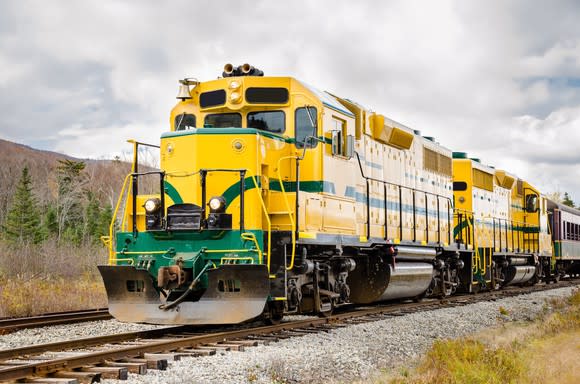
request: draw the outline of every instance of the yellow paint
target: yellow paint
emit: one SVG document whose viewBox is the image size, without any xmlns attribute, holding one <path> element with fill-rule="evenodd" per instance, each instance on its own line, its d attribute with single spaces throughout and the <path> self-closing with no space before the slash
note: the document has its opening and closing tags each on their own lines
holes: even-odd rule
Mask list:
<svg viewBox="0 0 580 384">
<path fill-rule="evenodd" d="M 515 180 L 515 176 L 509 174 L 505 171 L 501 170 L 496 170 L 495 175 L 498 181 L 498 184 L 504 188 L 509 189 L 511 190 L 514 184 Z"/>
<path fill-rule="evenodd" d="M 142 254 L 165 254 L 169 253 L 169 250 L 165 251 L 121 251 L 115 253 L 117 254 L 128 255 L 135 254 L 133 255 Z"/>
<path fill-rule="evenodd" d="M 258 261 L 261 265 L 263 260 L 263 255 L 256 237 L 254 233 L 251 232 L 241 233 L 241 237 L 243 240 L 250 241 L 254 244 L 254 246 L 258 253 Z M 270 247 L 271 240 L 270 233 L 268 233 L 269 237 L 268 238 L 268 247 Z M 268 257 L 268 269 L 269 271 L 270 258 L 271 257 Z M 268 250 L 268 255 L 269 255 L 269 251 Z"/>
<path fill-rule="evenodd" d="M 413 142 L 414 136 L 413 134 L 397 127 L 385 124 L 385 116 L 378 114 L 373 114 L 370 118 L 372 135 L 373 139 L 384 144 L 387 144 L 400 149 L 410 149 Z"/>
<path fill-rule="evenodd" d="M 249 261 L 251 265 L 252 263 L 253 265 L 254 259 L 251 257 L 224 257 L 220 259 L 220 264 L 234 264 L 238 262 L 239 261 Z"/>
</svg>

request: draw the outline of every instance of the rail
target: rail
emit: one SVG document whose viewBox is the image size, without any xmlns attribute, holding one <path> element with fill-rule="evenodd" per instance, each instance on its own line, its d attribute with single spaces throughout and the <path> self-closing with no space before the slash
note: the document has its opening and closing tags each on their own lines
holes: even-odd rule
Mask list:
<svg viewBox="0 0 580 384">
<path fill-rule="evenodd" d="M 152 369 L 157 369 L 161 366 L 167 367 L 167 360 L 164 365 L 153 364 L 159 359 L 177 359 L 177 356 L 205 356 L 209 350 L 228 350 L 236 344 L 246 346 L 255 345 L 251 340 L 276 341 L 294 336 L 305 336 L 342 326 L 387 319 L 393 316 L 448 307 L 463 306 L 482 301 L 494 301 L 502 297 L 509 297 L 578 284 L 573 281 L 547 285 L 538 285 L 531 287 L 511 287 L 510 289 L 472 294 L 451 296 L 439 301 L 408 302 L 353 309 L 327 317 L 293 320 L 276 325 L 252 327 L 246 325 L 239 327 L 202 328 L 192 335 L 190 326 L 181 326 L 127 333 L 119 333 L 82 339 L 77 339 L 17 348 L 0 351 L 0 361 L 11 360 L 10 364 L 0 366 L 0 381 L 4 382 L 32 378 L 37 382 L 48 381 L 46 377 L 60 371 L 64 372 L 91 367 L 91 372 L 107 371 L 113 362 L 121 362 L 117 366 L 128 366 L 127 361 L 138 362 Z M 64 352 L 74 350 L 74 353 Z M 243 347 L 236 350 L 243 351 Z"/>
<path fill-rule="evenodd" d="M 516 252 L 539 252 L 539 227 L 526 223 L 509 220 L 507 219 L 493 218 L 492 227 L 493 225 L 493 242 L 495 250 L 504 251 L 512 250 Z M 499 242 L 499 248 L 496 246 Z M 511 249 L 510 246 L 510 239 L 511 241 Z"/>
<path fill-rule="evenodd" d="M 473 246 L 472 242 L 475 237 L 474 220 L 474 216 L 473 212 L 459 209 L 454 209 L 454 220 L 457 224 L 455 225 L 454 236 L 454 240 L 459 248 L 463 244 L 467 250 L 469 246 Z"/>
<path fill-rule="evenodd" d="M 132 174 L 132 172 L 125 177 L 115 208 L 113 212 L 111 221 L 109 225 L 109 236 L 101 236 L 101 240 L 105 245 L 108 249 L 109 255 L 108 264 L 113 266 L 116 262 L 116 254 L 114 250 L 115 227 L 117 219 L 119 209 L 125 193 L 126 189 L 128 194 L 127 183 L 130 178 Z"/>
<path fill-rule="evenodd" d="M 73 323 L 111 319 L 112 317 L 109 313 L 107 308 L 97 308 L 93 309 L 81 310 L 42 314 L 29 317 L 11 318 L 4 318 L 0 319 L 0 335 L 6 333 L 12 332 L 17 330 L 41 327 L 52 325 L 70 324 Z"/>
<path fill-rule="evenodd" d="M 271 248 L 271 221 L 270 216 L 262 196 L 261 189 L 259 189 L 257 181 L 253 174 L 251 177 L 258 195 L 259 200 L 266 219 L 267 220 L 268 232 L 267 239 L 268 237 L 267 254 L 266 252 L 267 258 L 267 265 L 268 273 L 270 273 Z M 257 243 L 255 236 L 253 240 Z"/>
<path fill-rule="evenodd" d="M 286 270 L 291 270 L 294 266 L 296 248 L 297 228 L 297 221 L 299 198 L 299 174 L 298 176 L 299 165 L 298 156 L 285 156 L 278 159 L 277 166 L 277 171 L 278 179 L 285 204 L 291 224 L 291 237 L 292 245 L 291 258 L 290 265 L 286 265 Z M 281 160 L 293 159 L 297 159 L 296 165 L 297 173 L 296 178 L 297 182 L 296 187 L 296 199 L 294 217 L 292 213 L 285 188 L 283 184 L 281 173 Z"/>
</svg>

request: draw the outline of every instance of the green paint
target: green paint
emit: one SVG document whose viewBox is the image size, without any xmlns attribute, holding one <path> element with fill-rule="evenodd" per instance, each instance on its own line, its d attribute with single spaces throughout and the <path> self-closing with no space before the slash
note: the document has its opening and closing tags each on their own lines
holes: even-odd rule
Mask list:
<svg viewBox="0 0 580 384">
<path fill-rule="evenodd" d="M 285 136 L 262 130 L 251 128 L 198 128 L 190 130 L 167 132 L 162 134 L 160 138 L 167 138 L 188 136 L 195 135 L 232 135 L 236 136 L 247 135 L 260 135 L 272 139 L 290 144 L 295 144 L 295 138 Z M 319 136 L 316 138 L 326 144 L 331 144 L 332 140 L 324 136 Z"/>
<path fill-rule="evenodd" d="M 185 131 L 176 131 L 163 133 L 161 137 L 164 138 L 178 137 L 194 135 L 233 135 L 237 136 L 246 135 L 259 135 L 280 141 L 290 143 L 293 139 L 270 132 L 251 128 L 198 128 Z"/>
<path fill-rule="evenodd" d="M 116 238 L 116 251 L 121 253 L 117 254 L 117 259 L 132 259 L 135 267 L 144 269 L 149 266 L 148 272 L 155 281 L 157 277 L 159 268 L 175 264 L 177 260 L 182 260 L 184 268 L 190 269 L 195 276 L 209 261 L 218 266 L 222 257 L 251 257 L 253 263 L 258 263 L 258 252 L 254 250 L 255 243 L 241 239 L 239 230 L 218 231 L 212 230 L 198 231 L 162 232 L 139 232 L 135 238 L 132 232 L 118 232 Z M 262 230 L 248 230 L 244 233 L 251 232 L 256 236 L 260 249 L 264 250 L 264 234 Z M 240 250 L 245 248 L 251 252 L 228 252 L 228 250 Z M 224 252 L 206 253 L 205 250 L 221 250 Z M 166 251 L 164 254 L 153 254 L 148 252 Z M 120 261 L 119 265 L 128 265 L 128 261 Z M 144 252 L 135 254 L 123 254 L 123 252 Z M 203 288 L 205 288 L 207 283 L 205 280 Z"/>
<path fill-rule="evenodd" d="M 226 209 L 240 194 L 240 182 L 238 181 L 230 186 L 224 191 L 222 195 L 226 201 Z M 256 188 L 252 177 L 246 177 L 244 180 L 244 191 L 246 191 Z M 256 177 L 256 181 L 259 187 L 261 185 L 261 181 L 259 177 Z"/>
<path fill-rule="evenodd" d="M 456 239 L 461 232 L 468 226 L 468 219 L 470 225 L 473 226 L 473 218 L 471 217 L 468 218 L 470 219 L 463 218 L 460 224 L 459 224 L 454 227 L 453 234 L 454 239 Z"/>
<path fill-rule="evenodd" d="M 183 200 L 179 193 L 173 185 L 166 180 L 165 179 L 164 184 L 165 193 L 172 199 L 175 204 L 182 204 Z"/>
<path fill-rule="evenodd" d="M 304 192 L 317 193 L 326 192 L 336 194 L 335 190 L 334 183 L 327 181 L 300 181 L 300 191 Z M 240 182 L 238 181 L 225 190 L 222 195 L 226 200 L 226 207 L 228 207 L 235 199 L 239 197 L 240 191 Z M 283 183 L 285 191 L 292 193 L 296 192 L 296 181 L 284 181 Z M 280 191 L 282 190 L 278 179 L 270 179 L 269 185 L 269 189 L 273 191 Z M 244 179 L 244 192 L 255 188 L 255 186 L 251 176 Z M 261 186 L 261 182 L 260 178 L 256 178 L 259 187 Z"/>
<path fill-rule="evenodd" d="M 300 181 L 300 191 L 314 193 L 318 193 L 325 192 L 334 194 L 336 193 L 334 183 L 327 181 Z M 282 183 L 286 192 L 296 192 L 296 187 L 297 183 L 293 181 L 283 181 Z M 280 183 L 278 179 L 271 179 L 269 185 L 270 190 L 277 191 L 281 191 Z"/>
</svg>

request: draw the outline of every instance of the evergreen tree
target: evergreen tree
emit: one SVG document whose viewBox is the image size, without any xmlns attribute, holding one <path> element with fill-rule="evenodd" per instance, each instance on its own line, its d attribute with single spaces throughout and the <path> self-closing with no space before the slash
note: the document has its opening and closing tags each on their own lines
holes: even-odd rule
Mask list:
<svg viewBox="0 0 580 384">
<path fill-rule="evenodd" d="M 85 197 L 84 189 L 87 183 L 87 178 L 84 171 L 86 165 L 83 161 L 78 162 L 66 159 L 67 160 L 59 160 L 59 164 L 57 168 L 58 194 L 57 199 L 57 219 L 58 231 L 57 235 L 58 239 L 78 244 L 82 241 L 84 230 L 84 210 L 83 205 Z"/>
<path fill-rule="evenodd" d="M 571 199 L 568 193 L 569 192 L 565 192 L 564 195 L 564 199 L 563 197 L 562 204 L 563 204 L 570 207 L 574 208 L 574 203 Z"/>
<path fill-rule="evenodd" d="M 109 235 L 109 229 L 113 214 L 112 206 L 108 205 L 100 211 L 99 220 L 97 230 L 97 235 L 99 239 L 101 235 L 102 236 Z"/>
<path fill-rule="evenodd" d="M 58 235 L 58 223 L 57 210 L 54 204 L 49 204 L 46 208 L 44 215 L 43 224 L 45 228 L 45 232 L 49 235 Z"/>
<path fill-rule="evenodd" d="M 26 165 L 22 171 L 21 177 L 18 183 L 3 229 L 6 239 L 17 242 L 28 242 L 37 243 L 42 240 L 42 230 L 40 220 L 40 216 L 36 200 L 32 193 L 31 182 L 28 168 Z"/>
</svg>

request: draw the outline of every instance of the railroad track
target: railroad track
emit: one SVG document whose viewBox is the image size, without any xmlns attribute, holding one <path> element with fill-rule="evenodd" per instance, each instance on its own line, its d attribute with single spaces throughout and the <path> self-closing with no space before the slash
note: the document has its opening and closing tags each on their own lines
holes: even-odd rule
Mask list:
<svg viewBox="0 0 580 384">
<path fill-rule="evenodd" d="M 448 307 L 466 305 L 481 301 L 487 301 L 550 289 L 559 288 L 579 284 L 577 280 L 548 285 L 540 285 L 524 288 L 512 287 L 501 291 L 487 292 L 476 295 L 461 295 L 438 300 L 432 299 L 419 302 L 410 302 L 354 308 L 325 318 L 314 318 L 287 322 L 276 325 L 267 326 L 248 324 L 240 326 L 195 328 L 186 326 L 171 327 L 154 330 L 103 336 L 0 351 L 0 382 L 23 379 L 32 382 L 61 382 L 65 383 L 92 382 L 105 378 L 126 379 L 128 372 L 144 374 L 150 369 L 166 369 L 169 361 L 179 360 L 185 356 L 195 357 L 212 355 L 219 351 L 242 350 L 253 346 L 262 345 L 284 339 L 331 331 L 333 329 L 355 324 L 381 320 L 410 313 Z"/>
<path fill-rule="evenodd" d="M 97 309 L 53 313 L 29 317 L 19 318 L 4 318 L 0 319 L 0 335 L 12 332 L 20 329 L 40 327 L 50 325 L 68 324 L 73 323 L 89 321 L 104 320 L 111 319 L 112 317 L 109 313 L 107 308 L 99 308 Z"/>
</svg>

